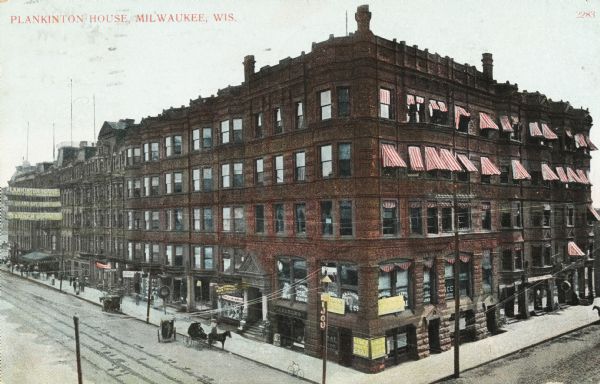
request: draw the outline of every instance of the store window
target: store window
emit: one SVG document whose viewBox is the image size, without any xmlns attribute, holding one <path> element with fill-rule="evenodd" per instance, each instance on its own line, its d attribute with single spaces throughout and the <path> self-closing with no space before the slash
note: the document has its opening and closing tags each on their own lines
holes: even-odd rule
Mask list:
<svg viewBox="0 0 600 384">
<path fill-rule="evenodd" d="M 403 296 L 406 310 L 413 306 L 411 295 L 412 291 L 410 269 L 411 261 L 401 260 L 399 261 L 380 265 L 378 283 L 378 298 L 384 298 L 398 296 Z"/>
<path fill-rule="evenodd" d="M 299 259 L 282 257 L 277 260 L 277 275 L 279 283 L 279 289 L 281 293 L 281 298 L 287 300 L 305 303 L 308 301 L 308 294 L 307 265 L 305 260 Z"/>
<path fill-rule="evenodd" d="M 333 282 L 327 285 L 327 292 L 330 296 L 343 299 L 345 303 L 345 310 L 348 312 L 359 312 L 358 275 L 358 268 L 355 264 L 330 262 L 321 264 L 321 274 L 324 278 L 326 274 L 331 280 Z"/>
</svg>

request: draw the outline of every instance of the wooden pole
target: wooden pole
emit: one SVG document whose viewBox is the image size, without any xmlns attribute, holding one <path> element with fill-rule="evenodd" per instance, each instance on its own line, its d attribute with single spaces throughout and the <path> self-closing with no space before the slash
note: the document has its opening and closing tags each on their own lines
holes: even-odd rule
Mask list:
<svg viewBox="0 0 600 384">
<path fill-rule="evenodd" d="M 80 356 L 80 351 L 79 330 L 79 320 L 77 316 L 74 316 L 73 318 L 75 330 L 76 350 L 77 369 L 78 379 L 78 384 L 82 384 L 83 383 L 82 378 L 81 361 Z"/>
<path fill-rule="evenodd" d="M 152 288 L 152 281 L 151 274 L 149 271 L 148 276 L 148 287 L 147 304 L 147 308 L 146 321 L 147 325 L 149 323 L 150 309 L 151 296 Z"/>
<path fill-rule="evenodd" d="M 454 314 L 455 318 L 454 329 L 454 377 L 459 379 L 460 371 L 460 351 L 459 353 L 460 345 L 460 281 L 459 277 L 460 271 L 459 238 L 458 218 L 457 209 L 458 208 L 457 203 L 456 189 L 457 189 L 456 179 L 455 177 L 453 199 L 454 213 L 454 234 L 455 240 L 454 244 L 455 250 L 454 273 L 454 293 L 455 309 Z"/>
<path fill-rule="evenodd" d="M 328 332 L 328 324 L 327 301 L 323 299 L 322 303 L 321 318 L 325 317 L 324 318 L 324 331 L 323 350 L 322 373 L 322 384 L 326 384 L 326 373 L 328 345 L 327 346 Z"/>
</svg>

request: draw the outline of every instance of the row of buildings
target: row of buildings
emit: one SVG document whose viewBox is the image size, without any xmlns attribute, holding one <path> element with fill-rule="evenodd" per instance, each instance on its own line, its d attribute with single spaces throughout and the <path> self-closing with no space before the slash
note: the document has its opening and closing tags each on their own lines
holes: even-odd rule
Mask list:
<svg viewBox="0 0 600 384">
<path fill-rule="evenodd" d="M 592 119 L 588 111 L 494 80 L 492 54 L 482 54 L 482 70 L 404 43 L 373 35 L 367 5 L 356 9 L 357 32 L 313 44 L 311 52 L 256 70 L 254 56 L 244 57 L 244 83 L 137 122 L 127 119 L 104 123 L 95 145 L 63 146 L 56 161 L 16 172 L 9 187 L 60 189 L 61 221 L 10 220 L 10 240 L 16 255 L 38 249 L 62 256 L 69 274 L 89 277 L 92 284 L 139 287 L 144 295 L 150 280 L 170 288 L 170 302 L 196 312 L 199 303 L 214 309 L 215 315 L 244 329 L 265 328 L 266 340 L 318 357 L 326 341 L 331 359 L 363 371 L 376 372 L 407 359 L 423 358 L 452 347 L 455 296 L 460 293 L 461 338 L 475 340 L 495 332 L 504 320 L 555 309 L 559 303 L 585 303 L 593 294 L 594 222 L 600 218 L 591 205 L 589 175 Z M 318 322 L 322 291 L 329 293 L 329 338 L 323 341 Z M 454 268 L 459 268 L 459 286 L 454 286 Z M 320 284 L 327 275 L 333 283 Z"/>
</svg>

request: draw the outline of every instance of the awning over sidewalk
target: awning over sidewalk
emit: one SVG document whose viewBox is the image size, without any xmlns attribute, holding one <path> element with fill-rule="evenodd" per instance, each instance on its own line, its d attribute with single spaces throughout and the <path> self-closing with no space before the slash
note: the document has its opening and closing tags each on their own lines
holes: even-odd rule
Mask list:
<svg viewBox="0 0 600 384">
<path fill-rule="evenodd" d="M 585 256 L 585 253 L 579 248 L 575 242 L 571 241 L 569 242 L 568 243 L 568 252 L 569 256 L 574 256 L 572 257 L 581 256 Z"/>
<path fill-rule="evenodd" d="M 36 251 L 25 254 L 19 257 L 19 260 L 25 262 L 29 263 L 33 263 L 45 261 L 49 261 L 56 260 L 55 256 L 51 255 L 47 253 Z"/>
</svg>

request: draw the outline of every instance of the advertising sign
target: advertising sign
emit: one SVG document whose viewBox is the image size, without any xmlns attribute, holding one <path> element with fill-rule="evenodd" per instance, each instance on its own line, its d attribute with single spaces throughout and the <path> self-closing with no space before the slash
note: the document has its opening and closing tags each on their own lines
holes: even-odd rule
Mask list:
<svg viewBox="0 0 600 384">
<path fill-rule="evenodd" d="M 371 342 L 371 359 L 375 359 L 386 356 L 386 348 L 385 337 L 381 337 L 381 338 L 372 339 Z"/>
<path fill-rule="evenodd" d="M 405 302 L 404 298 L 401 294 L 400 296 L 396 296 L 387 298 L 383 298 L 378 300 L 378 315 L 380 316 L 393 313 L 399 312 L 405 310 Z"/>
<path fill-rule="evenodd" d="M 353 337 L 353 354 L 356 356 L 364 357 L 365 358 L 369 358 L 369 341 L 370 340 L 356 337 Z"/>
</svg>

